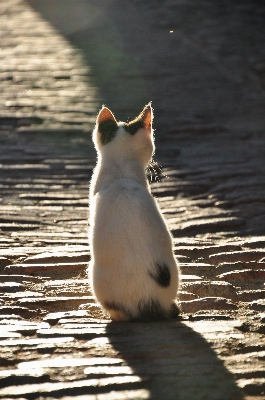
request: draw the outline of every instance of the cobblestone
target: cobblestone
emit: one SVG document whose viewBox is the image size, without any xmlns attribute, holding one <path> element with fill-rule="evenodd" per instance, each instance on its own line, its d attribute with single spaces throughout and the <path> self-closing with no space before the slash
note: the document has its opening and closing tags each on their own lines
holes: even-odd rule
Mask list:
<svg viewBox="0 0 265 400">
<path fill-rule="evenodd" d="M 0 284 L 0 292 L 8 293 L 12 293 L 20 291 L 25 290 L 25 288 L 21 283 L 15 282 L 5 282 Z"/>
<path fill-rule="evenodd" d="M 237 307 L 234 303 L 224 298 L 220 297 L 203 297 L 198 299 L 187 301 L 183 301 L 181 302 L 181 306 L 184 312 L 187 313 L 192 313 L 201 310 L 223 310 L 236 309 Z"/>
<path fill-rule="evenodd" d="M 221 253 L 214 255 L 210 255 L 209 258 L 213 263 L 223 263 L 228 261 L 239 262 L 239 261 L 244 262 L 257 261 L 261 260 L 264 256 L 265 252 L 264 250 L 250 250 L 252 251 L 246 250 L 248 251 L 235 252 L 225 253 Z"/>
<path fill-rule="evenodd" d="M 27 273 L 31 275 L 35 274 L 37 275 L 40 273 L 45 273 L 46 275 L 50 273 L 51 272 L 55 272 L 59 273 L 63 271 L 76 271 L 85 270 L 87 267 L 87 263 L 57 263 L 53 264 L 47 263 L 45 264 L 15 264 L 7 266 L 6 266 L 4 271 L 8 274 L 25 274 Z"/>
<path fill-rule="evenodd" d="M 1 63 L 0 68 L 0 189 L 0 387 L 0 398 L 27 400 L 113 399 L 218 400 L 260 400 L 264 398 L 265 365 L 264 280 L 265 213 L 264 168 L 265 84 L 264 65 L 265 9 L 261 2 L 196 2 L 152 1 L 134 0 L 130 2 L 84 1 L 58 0 L 52 4 L 38 0 L 0 0 Z M 146 324 L 116 324 L 109 321 L 91 296 L 86 269 L 90 256 L 87 234 L 89 180 L 96 161 L 91 139 L 96 113 L 104 102 L 121 119 L 133 118 L 150 99 L 154 107 L 157 151 L 156 158 L 164 173 L 149 174 L 152 192 L 156 196 L 173 235 L 175 254 L 179 260 L 182 277 L 180 296 L 182 314 L 178 320 Z"/>
</svg>

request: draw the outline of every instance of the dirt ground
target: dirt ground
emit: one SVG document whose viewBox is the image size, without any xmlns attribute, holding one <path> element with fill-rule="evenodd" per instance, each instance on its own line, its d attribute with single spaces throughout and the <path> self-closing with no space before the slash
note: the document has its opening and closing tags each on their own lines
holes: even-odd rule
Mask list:
<svg viewBox="0 0 265 400">
<path fill-rule="evenodd" d="M 170 400 L 265 400 L 265 138 L 265 7 L 262 1 L 152 0 L 80 0 L 76 2 L 68 0 L 0 0 L 0 170 L 0 399 L 69 400 L 159 399 Z M 179 296 L 183 312 L 178 320 L 149 323 L 111 323 L 94 301 L 90 291 L 86 272 L 90 254 L 87 237 L 89 180 L 96 161 L 91 135 L 97 113 L 103 102 L 123 121 L 135 117 L 150 100 L 154 108 L 157 151 L 154 159 L 163 167 L 158 176 L 148 170 L 153 194 L 157 198 L 174 237 L 174 250 L 181 268 L 182 284 Z"/>
</svg>

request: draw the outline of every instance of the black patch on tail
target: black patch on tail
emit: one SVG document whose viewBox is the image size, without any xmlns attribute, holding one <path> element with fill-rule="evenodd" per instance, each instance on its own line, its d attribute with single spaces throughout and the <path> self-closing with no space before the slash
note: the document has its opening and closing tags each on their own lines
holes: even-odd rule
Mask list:
<svg viewBox="0 0 265 400">
<path fill-rule="evenodd" d="M 138 320 L 147 322 L 156 321 L 162 320 L 167 318 L 167 314 L 166 312 L 161 306 L 158 301 L 152 299 L 147 303 L 145 303 L 139 302 L 138 307 L 139 311 L 139 315 Z"/>
<path fill-rule="evenodd" d="M 125 312 L 123 307 L 120 305 L 114 302 L 104 302 L 104 305 L 107 310 L 109 310 L 120 311 Z"/>
<path fill-rule="evenodd" d="M 133 320 L 145 322 L 159 321 L 162 320 L 175 318 L 179 315 L 180 311 L 178 307 L 175 303 L 171 303 L 173 304 L 169 310 L 165 310 L 160 304 L 157 300 L 155 300 L 151 299 L 149 302 L 145 303 L 141 302 L 138 303 L 139 317 Z"/>
<path fill-rule="evenodd" d="M 130 312 L 121 305 L 114 302 L 105 302 L 104 307 L 108 310 L 120 311 L 124 313 L 129 316 L 131 321 L 150 322 L 155 321 L 159 321 L 167 319 L 171 319 L 175 318 L 180 314 L 180 310 L 176 303 L 173 302 L 169 310 L 164 309 L 157 300 L 152 299 L 147 302 L 139 301 L 138 306 L 138 316 L 135 318 L 133 318 Z"/>
<path fill-rule="evenodd" d="M 125 123 L 124 125 L 124 128 L 130 135 L 134 135 L 139 129 L 144 128 L 144 122 L 141 120 L 136 120 L 129 123 Z"/>
<path fill-rule="evenodd" d="M 116 122 L 112 120 L 106 120 L 104 121 L 99 123 L 98 128 L 98 130 L 101 134 L 100 138 L 101 140 L 102 145 L 105 145 L 112 141 L 115 137 L 118 129 L 118 126 Z"/>
<path fill-rule="evenodd" d="M 169 318 L 172 319 L 178 317 L 179 313 L 180 315 L 181 310 L 179 306 L 175 303 L 173 302 L 170 309 L 169 314 Z"/>
<path fill-rule="evenodd" d="M 157 263 L 155 265 L 155 272 L 149 272 L 150 275 L 155 281 L 158 285 L 165 288 L 169 286 L 170 284 L 171 277 L 169 269 L 165 264 L 161 264 Z"/>
</svg>

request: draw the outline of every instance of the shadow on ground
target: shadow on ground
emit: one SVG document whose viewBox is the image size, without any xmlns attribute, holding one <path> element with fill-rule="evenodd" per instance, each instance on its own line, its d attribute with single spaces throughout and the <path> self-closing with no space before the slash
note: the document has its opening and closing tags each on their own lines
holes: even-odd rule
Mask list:
<svg viewBox="0 0 265 400">
<path fill-rule="evenodd" d="M 112 346 L 131 368 L 135 374 L 147 379 L 147 385 L 152 399 L 183 400 L 193 399 L 200 400 L 239 400 L 243 398 L 231 375 L 227 370 L 210 345 L 201 335 L 190 328 L 184 322 L 174 321 L 170 322 L 162 322 L 147 324 L 132 323 L 124 325 L 117 323 L 110 323 L 107 327 L 107 335 Z M 120 329 L 120 336 L 117 335 L 117 324 Z"/>
</svg>

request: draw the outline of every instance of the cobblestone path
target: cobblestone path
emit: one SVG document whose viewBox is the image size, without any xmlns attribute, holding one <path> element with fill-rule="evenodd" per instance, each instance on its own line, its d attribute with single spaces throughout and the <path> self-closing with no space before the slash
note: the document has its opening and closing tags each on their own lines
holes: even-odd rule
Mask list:
<svg viewBox="0 0 265 400">
<path fill-rule="evenodd" d="M 181 400 L 260 400 L 265 398 L 265 135 L 265 7 L 261 1 L 248 2 L 170 1 L 81 1 L 0 0 L 0 169 L 0 399 L 72 400 L 150 399 Z M 104 101 L 121 119 L 135 116 L 150 99 L 154 105 L 157 149 L 156 160 L 164 167 L 158 183 L 152 176 L 152 191 L 159 201 L 174 237 L 174 249 L 182 271 L 181 301 L 183 313 L 179 320 L 154 323 L 112 323 L 104 316 L 91 295 L 86 270 L 90 255 L 87 240 L 88 195 L 89 181 L 96 160 L 90 137 L 97 111 Z"/>
</svg>

